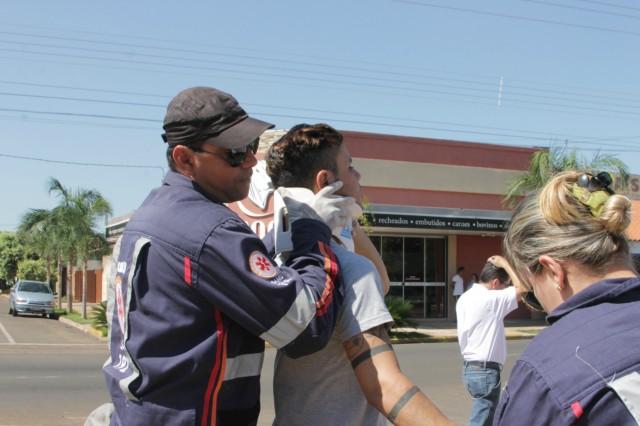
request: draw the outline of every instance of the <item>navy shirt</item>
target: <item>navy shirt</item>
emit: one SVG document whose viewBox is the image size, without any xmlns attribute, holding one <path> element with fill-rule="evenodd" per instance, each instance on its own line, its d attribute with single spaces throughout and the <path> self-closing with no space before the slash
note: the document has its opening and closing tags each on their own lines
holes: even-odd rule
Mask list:
<svg viewBox="0 0 640 426">
<path fill-rule="evenodd" d="M 515 364 L 494 418 L 494 425 L 637 425 L 632 416 L 613 390 L 606 385 L 611 380 L 622 377 L 635 371 L 640 372 L 640 278 L 625 278 L 600 281 L 577 293 L 554 310 L 546 319 L 551 326 L 541 332 L 529 345 Z"/>
<path fill-rule="evenodd" d="M 109 278 L 110 358 L 104 366 L 105 377 L 116 409 L 111 424 L 136 425 L 255 424 L 259 411 L 260 376 L 265 340 L 278 348 L 285 347 L 293 357 L 303 355 L 323 348 L 332 332 L 340 294 L 336 289 L 339 285 L 338 262 L 329 248 L 330 230 L 323 222 L 302 218 L 292 224 L 293 253 L 286 266 L 279 267 L 272 261 L 259 237 L 233 212 L 223 204 L 207 197 L 196 184 L 179 173 L 169 172 L 162 187 L 153 190 L 130 220 L 114 251 L 114 266 Z"/>
</svg>

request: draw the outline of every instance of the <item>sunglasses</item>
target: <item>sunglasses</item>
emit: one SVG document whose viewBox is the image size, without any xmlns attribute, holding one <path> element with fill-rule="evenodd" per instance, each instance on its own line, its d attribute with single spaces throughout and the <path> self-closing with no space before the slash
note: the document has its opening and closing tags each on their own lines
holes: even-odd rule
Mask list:
<svg viewBox="0 0 640 426">
<path fill-rule="evenodd" d="M 540 313 L 546 312 L 542 306 L 535 295 L 533 291 L 527 291 L 525 292 L 521 292 L 521 298 L 526 307 L 530 310 L 536 312 L 542 312 Z"/>
<path fill-rule="evenodd" d="M 611 174 L 606 172 L 601 172 L 594 176 L 584 173 L 580 175 L 577 181 L 577 184 L 579 187 L 589 189 L 590 191 L 599 190 L 605 190 L 610 196 L 616 193 L 609 187 L 613 182 Z"/>
<path fill-rule="evenodd" d="M 226 155 L 221 154 L 204 150 L 200 148 L 189 148 L 195 153 L 204 153 L 212 155 L 217 156 L 226 160 L 231 167 L 237 167 L 241 166 L 244 162 L 250 150 L 254 155 L 257 152 L 259 144 L 259 139 L 256 139 L 251 143 L 246 146 L 241 148 L 233 149 L 226 150 Z"/>
</svg>

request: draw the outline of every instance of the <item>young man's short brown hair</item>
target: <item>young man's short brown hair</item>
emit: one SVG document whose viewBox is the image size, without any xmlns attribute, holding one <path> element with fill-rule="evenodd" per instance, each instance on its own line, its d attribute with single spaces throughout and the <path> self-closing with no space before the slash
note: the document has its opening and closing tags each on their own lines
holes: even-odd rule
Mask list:
<svg viewBox="0 0 640 426">
<path fill-rule="evenodd" d="M 339 148 L 343 142 L 343 135 L 327 124 L 320 123 L 314 125 L 300 124 L 293 127 L 281 138 L 270 147 L 266 157 L 267 172 L 275 187 L 305 187 L 311 189 L 317 172 L 321 170 L 328 170 L 336 173 L 336 161 Z"/>
</svg>

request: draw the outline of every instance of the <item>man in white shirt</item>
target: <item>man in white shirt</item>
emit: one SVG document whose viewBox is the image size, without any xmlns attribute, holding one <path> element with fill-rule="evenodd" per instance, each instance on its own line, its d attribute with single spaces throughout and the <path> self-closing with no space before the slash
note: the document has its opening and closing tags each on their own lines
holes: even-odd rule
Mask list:
<svg viewBox="0 0 640 426">
<path fill-rule="evenodd" d="M 457 303 L 459 297 L 464 293 L 464 279 L 462 275 L 465 269 L 466 268 L 463 266 L 458 267 L 456 275 L 452 276 L 451 285 L 453 289 L 453 295 Z"/>
<path fill-rule="evenodd" d="M 507 271 L 502 267 L 506 265 L 506 260 L 499 256 L 492 256 L 481 271 L 479 281 L 461 295 L 456 305 L 458 340 L 464 361 L 463 376 L 464 383 L 473 398 L 472 411 L 469 425 L 491 425 L 500 394 L 501 378 L 501 370 L 506 358 L 506 339 L 503 319 L 507 314 L 517 308 L 520 295 L 518 289 L 510 285 L 510 279 Z"/>
</svg>

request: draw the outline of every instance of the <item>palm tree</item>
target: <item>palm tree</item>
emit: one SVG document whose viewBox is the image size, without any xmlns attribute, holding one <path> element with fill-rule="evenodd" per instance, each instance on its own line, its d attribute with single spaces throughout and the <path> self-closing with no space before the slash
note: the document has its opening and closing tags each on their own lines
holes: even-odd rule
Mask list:
<svg viewBox="0 0 640 426">
<path fill-rule="evenodd" d="M 19 238 L 23 244 L 29 247 L 41 258 L 45 259 L 46 263 L 46 282 L 51 283 L 51 270 L 56 248 L 53 229 L 52 216 L 50 210 L 40 209 L 30 209 L 27 213 L 22 216 L 17 232 Z"/>
<path fill-rule="evenodd" d="M 96 232 L 88 232 L 79 242 L 78 256 L 82 263 L 82 277 L 83 281 L 82 292 L 82 318 L 86 318 L 87 312 L 86 300 L 87 284 L 87 276 L 88 262 L 91 257 L 101 257 L 109 252 L 109 244 L 105 237 L 101 234 Z"/>
<path fill-rule="evenodd" d="M 512 180 L 508 185 L 506 194 L 503 199 L 505 206 L 514 207 L 523 195 L 543 187 L 554 175 L 562 171 L 575 170 L 580 170 L 590 173 L 595 173 L 603 171 L 608 171 L 620 177 L 619 185 L 623 190 L 628 187 L 630 175 L 628 167 L 624 162 L 613 155 L 598 153 L 589 161 L 584 158 L 579 157 L 575 149 L 569 151 L 566 147 L 553 146 L 548 150 L 542 150 L 534 153 L 528 167 L 528 172 Z"/>
<path fill-rule="evenodd" d="M 72 312 L 72 284 L 76 261 L 81 260 L 83 264 L 82 318 L 86 318 L 86 269 L 89 258 L 92 254 L 101 254 L 105 251 L 103 239 L 96 232 L 97 223 L 100 218 L 106 219 L 113 213 L 109 202 L 105 199 L 95 190 L 80 189 L 72 191 L 63 186 L 56 178 L 50 178 L 49 192 L 56 192 L 61 201 L 59 205 L 53 210 L 56 221 L 58 235 L 64 235 L 64 242 L 61 246 L 61 252 L 67 263 L 67 311 Z"/>
</svg>

